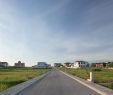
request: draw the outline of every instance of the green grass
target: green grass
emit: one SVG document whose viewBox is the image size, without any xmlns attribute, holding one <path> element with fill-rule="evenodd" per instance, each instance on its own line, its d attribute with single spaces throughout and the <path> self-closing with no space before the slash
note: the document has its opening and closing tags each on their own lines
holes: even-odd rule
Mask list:
<svg viewBox="0 0 113 95">
<path fill-rule="evenodd" d="M 42 74 L 43 74 L 49 70 L 50 69 L 40 69 L 26 68 L 3 68 L 5 69 L 0 69 L 0 91 L 2 91 L 10 87 L 18 84 L 26 81 Z"/>
<path fill-rule="evenodd" d="M 79 77 L 84 79 L 88 79 L 89 77 L 89 72 L 93 72 L 94 82 L 107 87 L 113 89 L 113 69 L 106 69 L 98 68 L 94 68 L 80 69 L 81 68 L 77 69 L 71 68 L 66 68 L 63 67 L 59 69 L 61 70 L 71 74 Z"/>
</svg>

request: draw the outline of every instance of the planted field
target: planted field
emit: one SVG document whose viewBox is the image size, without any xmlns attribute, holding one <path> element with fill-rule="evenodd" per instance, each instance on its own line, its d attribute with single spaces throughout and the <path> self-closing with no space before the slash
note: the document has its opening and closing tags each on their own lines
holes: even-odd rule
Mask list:
<svg viewBox="0 0 113 95">
<path fill-rule="evenodd" d="M 79 77 L 84 79 L 88 79 L 89 77 L 89 72 L 93 72 L 93 74 L 94 82 L 107 87 L 113 89 L 113 69 L 106 69 L 98 68 L 94 68 L 88 69 L 90 68 L 85 69 L 81 69 L 67 68 L 63 68 L 65 67 L 59 69 L 61 70 L 71 74 Z"/>
<path fill-rule="evenodd" d="M 15 85 L 26 81 L 42 74 L 43 74 L 49 70 L 50 69 L 39 69 L 25 68 L 7 68 L 5 69 L 0 69 L 0 91 L 2 91 L 10 87 Z"/>
</svg>

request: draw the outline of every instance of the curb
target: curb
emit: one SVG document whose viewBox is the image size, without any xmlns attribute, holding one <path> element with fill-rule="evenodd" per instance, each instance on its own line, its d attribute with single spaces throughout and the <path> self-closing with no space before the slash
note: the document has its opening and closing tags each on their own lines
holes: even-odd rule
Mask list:
<svg viewBox="0 0 113 95">
<path fill-rule="evenodd" d="M 25 89 L 37 82 L 44 78 L 50 71 L 48 71 L 48 72 L 44 74 L 34 78 L 25 82 L 19 84 L 10 88 L 8 88 L 8 89 L 1 92 L 0 91 L 0 95 L 16 95 Z"/>
<path fill-rule="evenodd" d="M 113 90 L 110 89 L 105 87 L 92 82 L 87 81 L 78 77 L 71 75 L 62 71 L 59 72 L 61 72 L 67 76 L 73 79 L 87 87 L 93 90 L 102 95 L 113 95 Z"/>
</svg>

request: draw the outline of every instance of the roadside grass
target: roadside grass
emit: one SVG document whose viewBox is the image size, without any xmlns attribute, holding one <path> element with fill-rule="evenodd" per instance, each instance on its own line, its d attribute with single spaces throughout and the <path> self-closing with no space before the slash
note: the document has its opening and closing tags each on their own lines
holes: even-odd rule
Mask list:
<svg viewBox="0 0 113 95">
<path fill-rule="evenodd" d="M 102 85 L 109 88 L 113 89 L 113 69 L 109 69 L 99 68 L 91 68 L 83 69 L 79 68 L 77 69 L 73 68 L 69 68 L 61 67 L 63 68 L 58 68 L 63 71 L 71 74 L 75 76 L 77 76 L 86 80 L 89 78 L 89 73 L 92 72 L 93 72 L 93 78 L 95 83 Z"/>
<path fill-rule="evenodd" d="M 42 74 L 43 74 L 49 70 L 51 69 L 40 69 L 26 68 L 3 68 L 5 69 L 0 69 L 0 91 L 2 91 L 10 87 L 18 84 L 26 81 Z"/>
</svg>

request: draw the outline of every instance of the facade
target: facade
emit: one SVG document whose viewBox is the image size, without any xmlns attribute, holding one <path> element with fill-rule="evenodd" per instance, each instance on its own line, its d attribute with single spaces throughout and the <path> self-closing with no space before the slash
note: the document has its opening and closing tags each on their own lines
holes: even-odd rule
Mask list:
<svg viewBox="0 0 113 95">
<path fill-rule="evenodd" d="M 8 63 L 6 62 L 0 62 L 0 67 L 8 67 Z"/>
<path fill-rule="evenodd" d="M 49 65 L 45 62 L 37 62 L 37 65 L 33 66 L 35 68 L 48 68 Z"/>
<path fill-rule="evenodd" d="M 67 68 L 72 66 L 73 64 L 74 63 L 67 62 L 63 64 L 65 65 L 63 66 L 67 67 Z"/>
<path fill-rule="evenodd" d="M 92 63 L 91 67 L 100 68 L 104 68 L 109 66 L 107 65 L 113 64 L 113 62 L 101 62 L 99 63 Z"/>
<path fill-rule="evenodd" d="M 89 63 L 85 61 L 75 61 L 73 65 L 70 67 L 75 68 L 85 68 L 89 67 Z"/>
<path fill-rule="evenodd" d="M 64 66 L 60 63 L 54 63 L 54 67 L 61 67 Z"/>
<path fill-rule="evenodd" d="M 18 63 L 15 63 L 15 67 L 25 67 L 25 63 L 21 63 L 21 61 L 18 61 Z"/>
<path fill-rule="evenodd" d="M 106 67 L 106 63 L 92 63 L 91 67 L 100 68 Z"/>
</svg>

